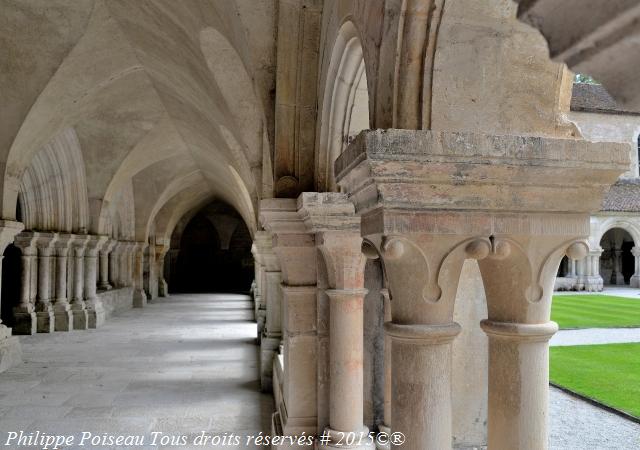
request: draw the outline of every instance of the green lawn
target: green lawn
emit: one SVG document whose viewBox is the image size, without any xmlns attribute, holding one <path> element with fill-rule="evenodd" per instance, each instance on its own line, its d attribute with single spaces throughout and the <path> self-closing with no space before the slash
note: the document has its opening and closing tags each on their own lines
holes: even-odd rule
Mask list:
<svg viewBox="0 0 640 450">
<path fill-rule="evenodd" d="M 552 382 L 635 416 L 640 418 L 640 343 L 629 343 L 625 344 L 615 344 L 580 346 L 550 347 L 550 378 Z"/>
<path fill-rule="evenodd" d="M 584 328 L 627 327 L 640 326 L 640 299 L 635 299 L 593 294 L 595 295 L 557 295 L 553 297 L 551 319 L 559 324 L 561 329 L 572 328 Z"/>
</svg>

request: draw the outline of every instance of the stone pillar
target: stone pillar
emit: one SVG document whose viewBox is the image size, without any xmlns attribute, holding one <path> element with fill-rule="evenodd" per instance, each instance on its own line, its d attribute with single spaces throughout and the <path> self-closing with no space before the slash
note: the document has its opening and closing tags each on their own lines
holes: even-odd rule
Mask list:
<svg viewBox="0 0 640 450">
<path fill-rule="evenodd" d="M 272 390 L 273 364 L 273 359 L 277 353 L 282 338 L 281 315 L 282 290 L 280 285 L 282 278 L 280 265 L 277 257 L 273 250 L 271 239 L 265 239 L 261 242 L 264 245 L 261 251 L 264 267 L 261 284 L 263 287 L 263 301 L 265 304 L 265 323 L 260 342 L 261 350 L 260 369 L 262 390 L 266 392 Z"/>
<path fill-rule="evenodd" d="M 265 277 L 265 262 L 263 256 L 264 253 L 269 254 L 272 252 L 272 239 L 271 234 L 266 231 L 257 231 L 254 236 L 254 242 L 252 246 L 252 251 L 255 260 L 257 293 L 254 308 L 258 331 L 258 339 L 261 340 L 266 322 L 266 313 L 267 309 L 266 286 L 264 283 Z"/>
<path fill-rule="evenodd" d="M 84 296 L 86 308 L 88 316 L 88 328 L 96 328 L 100 326 L 104 323 L 106 315 L 101 299 L 97 296 L 98 254 L 107 240 L 108 236 L 101 236 L 91 235 L 88 240 L 85 252 L 84 265 Z"/>
<path fill-rule="evenodd" d="M 263 227 L 272 234 L 273 250 L 277 256 L 280 265 L 282 278 L 282 301 L 281 305 L 282 327 L 283 380 L 281 394 L 275 393 L 281 404 L 277 405 L 278 412 L 274 419 L 274 431 L 285 436 L 315 435 L 317 422 L 316 383 L 316 340 L 317 336 L 315 319 L 316 311 L 316 250 L 313 236 L 307 228 L 298 213 L 295 199 L 264 199 L 260 206 L 260 219 Z M 269 330 L 269 322 L 265 330 Z M 278 386 L 274 382 L 274 389 Z"/>
<path fill-rule="evenodd" d="M 35 244 L 35 237 L 33 233 L 27 232 L 19 233 L 15 238 L 15 245 L 22 251 L 21 261 L 22 265 L 21 270 L 21 290 L 19 304 L 13 308 L 14 322 L 13 334 L 30 335 L 37 333 L 37 322 L 35 310 L 35 298 L 37 289 L 32 289 L 32 272 L 37 272 L 37 250 Z"/>
<path fill-rule="evenodd" d="M 55 326 L 55 331 L 71 331 L 74 329 L 73 322 L 73 315 L 69 301 L 67 296 L 68 264 L 69 249 L 74 238 L 72 234 L 60 234 L 55 244 L 56 262 L 56 294 L 54 300 L 53 306 Z"/>
<path fill-rule="evenodd" d="M 389 334 L 385 332 L 384 343 L 384 423 L 379 425 L 379 431 L 390 437 L 391 432 L 391 421 L 392 413 L 391 409 L 392 403 L 392 341 Z M 387 288 L 380 290 L 384 300 L 384 323 L 392 323 L 390 296 Z M 391 447 L 389 442 L 380 441 L 375 443 L 378 450 L 387 450 Z"/>
<path fill-rule="evenodd" d="M 99 281 L 98 288 L 101 290 L 110 290 L 114 287 L 109 283 L 109 257 L 116 245 L 118 241 L 112 239 L 108 239 L 101 248 L 99 252 Z"/>
<path fill-rule="evenodd" d="M 144 251 L 148 244 L 141 242 L 134 243 L 133 252 L 134 259 L 133 262 L 133 285 L 134 289 L 133 294 L 133 307 L 140 308 L 146 306 L 148 298 L 144 288 Z"/>
<path fill-rule="evenodd" d="M 159 297 L 169 297 L 168 283 L 165 279 L 164 273 L 165 259 L 166 255 L 170 248 L 170 243 L 168 239 L 166 242 L 161 242 L 157 239 L 155 249 L 155 257 L 156 271 L 158 279 L 158 293 Z"/>
<path fill-rule="evenodd" d="M 121 265 L 122 263 L 121 259 L 123 247 L 121 241 L 115 241 L 114 246 L 112 250 L 108 256 L 108 278 L 112 287 L 118 288 L 122 287 L 122 285 L 119 274 Z"/>
<path fill-rule="evenodd" d="M 576 260 L 574 259 L 569 259 L 569 272 L 567 276 L 570 278 L 575 278 L 577 277 L 576 266 Z"/>
<path fill-rule="evenodd" d="M 0 372 L 3 372 L 13 366 L 21 363 L 22 359 L 22 355 L 20 343 L 17 337 L 12 336 L 12 330 L 5 325 L 0 321 Z M 0 220 L 0 255 L 4 254 L 6 248 L 14 239 L 19 232 L 23 229 L 23 224 L 19 222 L 4 220 Z M 0 283 L 1 285 L 2 263 L 2 256 L 0 256 Z M 22 305 L 22 296 L 20 301 Z"/>
<path fill-rule="evenodd" d="M 588 256 L 584 260 L 586 265 L 587 260 L 590 271 L 589 276 L 585 277 L 584 284 L 584 289 L 591 292 L 597 292 L 602 291 L 604 284 L 603 278 L 600 274 L 600 260 L 603 250 L 599 247 L 594 250 L 589 251 Z"/>
<path fill-rule="evenodd" d="M 51 292 L 52 278 L 51 274 L 53 246 L 57 239 L 57 234 L 49 233 L 34 233 L 38 256 L 38 281 L 36 303 L 35 307 L 37 322 L 37 333 L 51 333 L 55 331 L 55 318 L 51 301 Z"/>
<path fill-rule="evenodd" d="M 634 273 L 630 280 L 630 286 L 634 288 L 640 288 L 640 248 L 634 246 L 631 250 L 634 257 Z"/>
<path fill-rule="evenodd" d="M 88 235 L 75 235 L 72 242 L 73 268 L 74 272 L 73 281 L 73 294 L 71 302 L 71 308 L 73 315 L 73 321 L 74 329 L 79 330 L 83 330 L 89 327 L 88 313 L 84 299 L 85 269 L 85 261 L 84 257 L 89 237 Z"/>
<path fill-rule="evenodd" d="M 364 288 L 364 268 L 366 259 L 362 251 L 362 240 L 358 228 L 358 219 L 352 211 L 343 215 L 342 231 L 321 231 L 316 234 L 316 242 L 323 256 L 327 271 L 330 289 L 326 291 L 330 301 L 330 352 L 329 356 L 330 372 L 330 399 L 329 426 L 326 430 L 331 440 L 320 448 L 341 448 L 374 449 L 374 444 L 363 421 L 363 361 L 364 357 L 363 330 L 363 302 L 367 292 Z M 357 436 L 356 445 L 347 445 L 344 440 L 350 436 Z"/>
<path fill-rule="evenodd" d="M 534 325 L 532 335 L 548 337 L 554 325 L 549 323 L 551 294 L 558 267 L 565 253 L 576 260 L 586 255 L 586 243 L 572 244 L 589 236 L 589 215 L 600 208 L 604 192 L 627 167 L 628 151 L 624 145 L 549 138 L 432 131 L 386 129 L 363 131 L 334 162 L 338 186 L 351 198 L 361 219 L 361 234 L 380 249 L 391 295 L 392 321 L 384 326 L 392 341 L 392 400 L 391 431 L 405 433 L 405 442 L 391 442 L 391 450 L 446 450 L 452 447 L 451 392 L 451 342 L 461 329 L 452 319 L 460 272 L 466 258 L 478 259 L 486 293 L 489 323 L 484 330 L 503 330 L 516 335 L 532 328 L 516 327 L 516 332 L 502 324 Z M 545 450 L 547 446 L 547 395 L 548 367 L 543 350 L 527 351 L 527 345 L 513 345 L 514 353 L 500 355 L 497 346 L 490 343 L 488 426 L 488 447 L 494 450 Z M 600 163 L 602 151 L 610 152 L 607 165 Z"/>
<path fill-rule="evenodd" d="M 622 249 L 612 249 L 614 261 L 613 269 L 610 282 L 614 285 L 624 285 L 624 277 L 622 273 Z M 588 264 L 590 264 L 590 259 L 588 259 Z"/>
</svg>

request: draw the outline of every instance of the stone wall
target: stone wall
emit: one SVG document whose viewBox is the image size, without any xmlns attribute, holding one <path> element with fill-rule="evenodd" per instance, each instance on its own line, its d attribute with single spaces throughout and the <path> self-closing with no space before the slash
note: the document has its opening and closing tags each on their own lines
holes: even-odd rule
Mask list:
<svg viewBox="0 0 640 450">
<path fill-rule="evenodd" d="M 133 308 L 133 287 L 125 287 L 123 288 L 98 292 L 98 296 L 101 300 L 103 304 L 107 320 L 113 315 L 126 311 Z"/>
</svg>

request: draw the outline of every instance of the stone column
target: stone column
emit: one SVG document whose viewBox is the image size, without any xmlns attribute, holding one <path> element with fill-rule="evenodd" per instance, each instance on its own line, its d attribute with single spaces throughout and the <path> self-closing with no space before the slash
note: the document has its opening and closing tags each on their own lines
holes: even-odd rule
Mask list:
<svg viewBox="0 0 640 450">
<path fill-rule="evenodd" d="M 160 242 L 160 240 L 156 240 L 155 257 L 156 271 L 158 279 L 158 293 L 159 297 L 169 297 L 168 283 L 165 279 L 164 273 L 165 259 L 166 255 L 170 248 L 170 241 Z"/>
<path fill-rule="evenodd" d="M 480 324 L 489 337 L 489 393 L 488 446 L 493 449 L 509 449 L 516 448 L 525 450 L 544 449 L 548 448 L 548 341 L 557 330 L 557 324 L 549 320 L 553 282 L 557 265 L 565 254 L 570 258 L 581 259 L 588 255 L 588 245 L 584 242 L 571 243 L 570 234 L 578 235 L 584 228 L 578 216 L 572 226 L 569 217 L 554 217 L 550 214 L 546 219 L 534 218 L 536 222 L 544 220 L 548 225 L 537 230 L 552 230 L 553 225 L 559 221 L 564 223 L 562 230 L 555 229 L 555 235 L 545 233 L 505 237 L 493 242 L 498 251 L 479 263 L 486 287 L 489 317 Z M 563 236 L 560 231 L 569 234 Z"/>
<path fill-rule="evenodd" d="M 392 414 L 391 410 L 392 402 L 392 341 L 389 334 L 385 332 L 384 343 L 384 423 L 379 425 L 379 431 L 389 436 L 391 435 L 391 420 Z M 384 288 L 381 291 L 384 301 L 384 323 L 392 323 L 390 298 L 388 289 Z M 378 450 L 389 450 L 390 446 L 389 442 L 380 441 L 375 443 Z"/>
<path fill-rule="evenodd" d="M 55 331 L 55 318 L 51 301 L 51 284 L 52 280 L 51 273 L 53 246 L 57 239 L 57 234 L 49 233 L 35 233 L 36 237 L 35 244 L 37 248 L 38 258 L 38 277 L 37 298 L 35 307 L 37 322 L 37 333 L 51 333 Z"/>
<path fill-rule="evenodd" d="M 89 327 L 88 313 L 84 299 L 85 269 L 85 261 L 84 257 L 89 237 L 88 235 L 75 235 L 72 243 L 73 267 L 74 271 L 73 284 L 73 296 L 71 302 L 71 308 L 73 315 L 73 319 L 74 329 L 79 330 L 83 330 Z"/>
<path fill-rule="evenodd" d="M 109 257 L 116 245 L 118 241 L 112 239 L 108 239 L 103 245 L 99 252 L 99 281 L 98 288 L 101 290 L 110 290 L 114 287 L 109 283 Z"/>
<path fill-rule="evenodd" d="M 281 403 L 277 405 L 278 413 L 274 416 L 275 428 L 285 436 L 293 436 L 312 435 L 316 433 L 317 423 L 316 367 L 317 363 L 316 354 L 316 249 L 313 236 L 299 215 L 295 199 L 266 199 L 261 202 L 260 211 L 260 219 L 263 227 L 273 235 L 273 250 L 277 256 L 280 265 L 282 277 L 282 300 L 281 309 L 283 369 L 282 393 L 274 395 Z M 274 389 L 279 385 L 274 382 Z M 269 323 L 265 329 L 269 330 Z"/>
<path fill-rule="evenodd" d="M 361 234 L 380 248 L 391 296 L 392 321 L 384 326 L 392 341 L 392 400 L 391 431 L 405 433 L 404 442 L 391 442 L 391 450 L 446 450 L 452 447 L 451 392 L 451 342 L 461 329 L 452 319 L 459 277 L 465 258 L 478 259 L 487 297 L 489 325 L 485 324 L 485 330 L 505 329 L 518 335 L 531 328 L 516 327 L 515 333 L 506 324 L 533 325 L 533 335 L 546 337 L 554 327 L 549 323 L 551 294 L 558 267 L 564 253 L 576 260 L 586 255 L 584 243 L 574 246 L 575 240 L 589 237 L 589 215 L 600 208 L 604 192 L 627 167 L 628 151 L 623 145 L 548 138 L 466 133 L 385 129 L 363 131 L 335 161 L 336 182 L 354 203 L 361 220 Z M 514 353 L 500 355 L 498 347 L 490 343 L 490 367 L 488 445 L 492 450 L 545 450 L 547 446 L 547 398 L 548 364 L 542 351 L 527 352 L 528 344 L 512 346 Z M 600 163 L 602 151 L 612 152 L 607 164 Z"/>
<path fill-rule="evenodd" d="M 266 322 L 266 312 L 267 308 L 266 297 L 266 285 L 264 284 L 265 274 L 265 263 L 262 255 L 266 252 L 268 254 L 272 253 L 272 238 L 269 232 L 258 230 L 254 236 L 254 242 L 252 246 L 252 252 L 254 256 L 256 268 L 256 278 L 257 292 L 256 301 L 254 308 L 258 331 L 258 339 L 261 340 Z"/>
<path fill-rule="evenodd" d="M 266 392 L 272 390 L 273 364 L 273 359 L 277 353 L 282 338 L 281 315 L 282 290 L 280 285 L 282 280 L 281 268 L 277 257 L 273 250 L 271 238 L 262 240 L 263 247 L 261 251 L 264 267 L 261 284 L 263 287 L 263 300 L 265 304 L 265 321 L 260 342 L 261 351 L 260 368 L 262 390 Z"/>
<path fill-rule="evenodd" d="M 640 248 L 634 246 L 631 250 L 632 254 L 634 257 L 634 273 L 630 280 L 630 286 L 634 288 L 640 288 Z"/>
<path fill-rule="evenodd" d="M 146 306 L 148 298 L 144 288 L 144 269 L 143 265 L 144 259 L 144 251 L 148 244 L 142 242 L 138 242 L 134 244 L 133 250 L 134 254 L 133 269 L 133 285 L 134 289 L 133 294 L 133 307 L 140 308 Z"/>
<path fill-rule="evenodd" d="M 0 321 L 0 373 L 15 365 L 19 364 L 22 360 L 22 355 L 20 343 L 17 337 L 12 336 L 12 330 L 5 325 Z M 23 229 L 23 224 L 19 222 L 4 220 L 0 220 L 0 255 L 3 254 L 9 244 L 14 241 L 15 236 Z M 0 256 L 0 283 L 1 285 L 2 262 L 2 257 Z"/>
<path fill-rule="evenodd" d="M 571 278 L 575 278 L 577 277 L 576 266 L 576 260 L 574 259 L 569 259 L 569 270 L 568 277 Z"/>
<path fill-rule="evenodd" d="M 362 240 L 358 228 L 358 219 L 352 211 L 344 215 L 343 231 L 323 231 L 316 234 L 316 242 L 323 256 L 327 271 L 330 289 L 326 291 L 330 301 L 330 352 L 329 356 L 330 372 L 330 399 L 329 426 L 326 431 L 330 437 L 329 443 L 318 446 L 322 448 L 342 448 L 373 449 L 375 446 L 363 421 L 363 361 L 364 357 L 363 330 L 363 302 L 367 292 L 364 288 L 364 268 L 366 259 L 362 251 Z M 357 436 L 356 445 L 347 445 L 349 436 Z"/>
<path fill-rule="evenodd" d="M 88 328 L 96 328 L 102 325 L 105 321 L 106 315 L 102 301 L 97 294 L 98 254 L 109 237 L 105 236 L 90 235 L 88 240 L 85 253 L 84 265 L 84 296 L 86 308 L 88 316 Z"/>
<path fill-rule="evenodd" d="M 591 292 L 597 292 L 602 291 L 604 283 L 602 276 L 600 274 L 600 258 L 602 254 L 602 249 L 598 247 L 594 250 L 590 250 L 588 256 L 584 259 L 589 261 L 590 275 L 585 278 L 584 289 Z"/>
<path fill-rule="evenodd" d="M 119 288 L 123 286 L 120 279 L 119 274 L 121 263 L 122 248 L 122 243 L 119 241 L 115 241 L 114 246 L 112 250 L 108 256 L 108 277 L 113 288 Z"/>
<path fill-rule="evenodd" d="M 613 256 L 614 260 L 614 264 L 612 273 L 611 278 L 611 284 L 618 285 L 624 285 L 624 277 L 622 273 L 622 249 L 612 249 Z M 588 261 L 590 262 L 590 258 Z"/>
<path fill-rule="evenodd" d="M 30 335 L 37 333 L 37 322 L 35 310 L 35 300 L 36 290 L 32 288 L 32 272 L 37 270 L 37 250 L 35 244 L 35 235 L 30 232 L 22 232 L 15 237 L 15 245 L 22 251 L 21 261 L 22 265 L 21 270 L 21 290 L 19 304 L 13 308 L 14 322 L 13 334 Z"/>
<path fill-rule="evenodd" d="M 55 244 L 56 262 L 56 293 L 53 306 L 55 321 L 55 331 L 71 331 L 74 329 L 73 324 L 73 314 L 71 310 L 71 306 L 67 297 L 67 285 L 68 273 L 67 275 L 69 249 L 74 238 L 72 234 L 60 234 Z"/>
</svg>

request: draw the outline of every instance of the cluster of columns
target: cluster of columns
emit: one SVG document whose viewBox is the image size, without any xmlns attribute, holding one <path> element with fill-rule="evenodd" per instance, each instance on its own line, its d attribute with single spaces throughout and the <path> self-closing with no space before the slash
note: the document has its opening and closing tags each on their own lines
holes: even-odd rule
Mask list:
<svg viewBox="0 0 640 450">
<path fill-rule="evenodd" d="M 99 327 L 104 323 L 106 315 L 103 304 L 98 294 L 98 289 L 106 291 L 116 288 L 134 287 L 133 306 L 143 306 L 148 298 L 142 288 L 142 255 L 146 244 L 110 239 L 106 236 L 35 232 L 18 233 L 13 243 L 22 251 L 21 262 L 20 297 L 13 310 L 15 322 L 13 334 L 50 333 L 56 331 L 68 331 Z"/>
<path fill-rule="evenodd" d="M 272 241 L 260 234 L 263 243 L 254 245 L 255 261 L 262 261 L 256 291 L 260 297 L 257 311 L 266 306 L 262 365 L 263 387 L 267 387 L 275 371 L 269 366 L 282 364 L 282 380 L 273 381 L 277 405 L 272 432 L 279 435 L 324 434 L 330 438 L 321 445 L 331 448 L 373 448 L 373 443 L 365 438 L 355 447 L 342 439 L 347 433 L 365 437 L 368 431 L 363 424 L 363 331 L 364 269 L 366 254 L 381 258 L 388 290 L 381 293 L 385 299 L 385 412 L 382 430 L 403 433 L 403 442 L 390 442 L 390 449 L 440 450 L 452 447 L 452 343 L 462 329 L 452 318 L 462 265 L 467 258 L 477 260 L 486 292 L 488 317 L 480 323 L 489 340 L 488 397 L 488 447 L 497 450 L 505 449 L 540 450 L 548 447 L 548 341 L 558 328 L 550 319 L 551 296 L 558 265 L 565 255 L 574 261 L 587 257 L 593 271 L 596 255 L 588 251 L 589 213 L 599 208 L 603 191 L 625 168 L 626 149 L 622 146 L 538 138 L 387 130 L 363 132 L 336 162 L 337 179 L 343 193 L 304 193 L 297 199 L 262 200 L 259 220 Z M 265 260 L 275 254 L 277 262 L 268 263 L 279 276 L 268 279 Z M 276 346 L 264 338 L 282 339 L 282 359 L 275 358 Z M 613 156 L 608 164 L 602 164 L 600 156 L 604 146 Z M 557 159 L 572 161 L 570 178 Z M 559 194 L 570 191 L 586 201 L 578 202 Z M 529 160 L 545 170 L 530 170 Z M 376 250 L 363 250 L 363 241 Z M 477 154 L 488 155 L 478 162 Z"/>
</svg>

